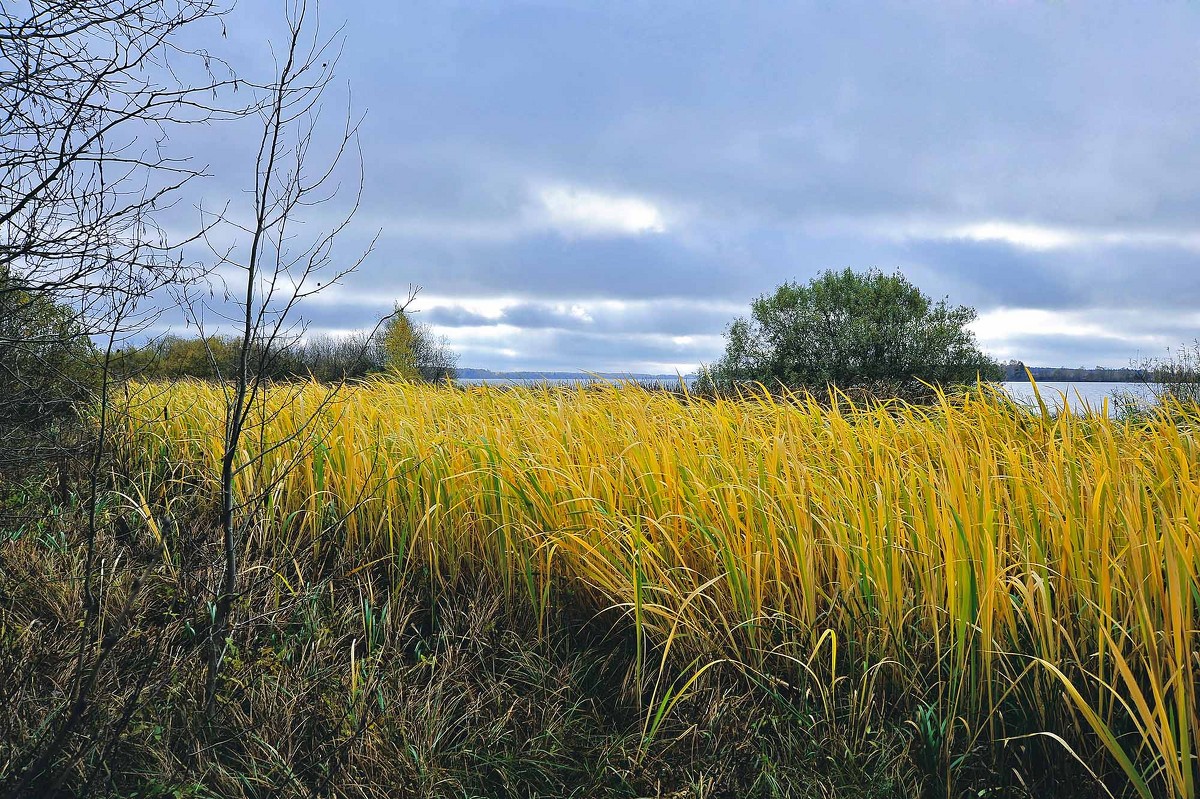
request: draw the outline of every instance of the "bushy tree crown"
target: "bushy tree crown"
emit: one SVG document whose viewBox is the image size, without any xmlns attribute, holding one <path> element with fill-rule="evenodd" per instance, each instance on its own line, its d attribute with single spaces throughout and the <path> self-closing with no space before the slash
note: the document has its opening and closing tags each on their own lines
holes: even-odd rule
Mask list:
<svg viewBox="0 0 1200 799">
<path fill-rule="evenodd" d="M 786 283 L 752 302 L 750 318 L 735 319 L 726 332 L 726 353 L 708 374 L 717 386 L 727 388 L 756 383 L 814 390 L 861 387 L 904 394 L 920 393 L 924 384 L 949 385 L 1001 379 L 1002 372 L 997 363 L 980 351 L 968 326 L 977 316 L 973 308 L 933 301 L 899 273 L 885 274 L 875 269 L 864 273 L 849 270 L 827 271 L 806 284 Z"/>
</svg>

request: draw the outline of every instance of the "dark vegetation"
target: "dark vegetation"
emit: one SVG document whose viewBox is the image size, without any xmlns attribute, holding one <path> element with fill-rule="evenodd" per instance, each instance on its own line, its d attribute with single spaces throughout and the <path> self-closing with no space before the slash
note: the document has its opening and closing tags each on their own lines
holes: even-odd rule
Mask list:
<svg viewBox="0 0 1200 799">
<path fill-rule="evenodd" d="M 214 519 L 160 517 L 162 541 L 145 524 L 106 523 L 96 552 L 107 566 L 98 650 L 83 674 L 91 697 L 49 759 L 41 762 L 55 726 L 46 723 L 71 707 L 85 563 L 75 538 L 80 508 L 72 504 L 6 533 L 0 556 L 0 672 L 9 702 L 0 717 L 0 770 L 10 791 L 19 782 L 23 796 L 204 797 L 567 797 L 915 796 L 922 777 L 905 755 L 913 742 L 909 730 L 899 724 L 857 741 L 848 704 L 844 727 L 813 712 L 800 697 L 773 698 L 735 673 L 715 674 L 648 741 L 642 736 L 645 710 L 632 686 L 636 657 L 632 633 L 618 618 L 581 608 L 540 625 L 529 610 L 504 605 L 499 588 L 465 578 L 434 593 L 418 574 L 402 577 L 396 563 L 341 562 L 336 555 L 252 553 L 243 566 L 250 576 L 237 600 L 242 622 L 234 626 L 213 710 L 205 710 L 205 639 L 211 615 L 198 587 L 219 580 L 221 557 Z"/>
<path fill-rule="evenodd" d="M 99 354 L 72 309 L 54 301 L 49 295 L 19 290 L 0 270 L 0 347 L 4 348 L 0 358 L 0 431 L 5 437 L 5 446 L 0 447 L 0 480 L 6 473 L 21 472 L 31 463 L 45 462 L 77 447 L 80 439 L 76 413 L 80 405 L 91 401 L 99 382 Z"/>
<path fill-rule="evenodd" d="M 0 557 L 0 670 L 9 702 L 0 717 L 0 766 L 5 788 L 24 796 L 199 797 L 827 797 L 941 796 L 950 774 L 960 796 L 1092 796 L 1096 785 L 1050 741 L 1031 740 L 1009 748 L 974 742 L 931 714 L 924 698 L 888 687 L 885 668 L 867 694 L 850 652 L 843 671 L 801 687 L 731 668 L 711 668 L 651 735 L 645 728 L 654 709 L 650 680 L 638 691 L 636 635 L 629 615 L 572 600 L 571 586 L 562 586 L 549 617 L 539 620 L 526 602 L 505 603 L 503 588 L 464 571 L 454 583 L 437 585 L 397 561 L 343 560 L 334 525 L 322 550 L 248 551 L 214 706 L 206 707 L 206 640 L 212 624 L 211 595 L 202 587 L 220 582 L 222 561 L 218 519 L 167 492 L 149 520 L 124 511 L 120 494 L 104 492 L 95 555 L 105 566 L 95 654 L 77 672 L 87 558 L 77 539 L 88 510 L 72 492 L 63 506 L 28 487 L 5 496 L 25 517 L 6 523 Z M 668 659 L 664 679 L 669 683 L 691 675 L 689 664 Z M 88 686 L 88 702 L 73 705 L 77 679 Z M 64 712 L 74 721 L 60 741 L 55 732 Z"/>
</svg>

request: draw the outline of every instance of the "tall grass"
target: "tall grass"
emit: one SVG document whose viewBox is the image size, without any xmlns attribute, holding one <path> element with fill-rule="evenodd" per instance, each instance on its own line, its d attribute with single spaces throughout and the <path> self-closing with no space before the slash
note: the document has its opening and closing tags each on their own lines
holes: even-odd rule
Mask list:
<svg viewBox="0 0 1200 799">
<path fill-rule="evenodd" d="M 647 732 L 688 687 L 655 681 L 660 658 L 692 663 L 695 675 L 714 664 L 734 663 L 769 689 L 827 701 L 834 691 L 848 692 L 861 707 L 864 730 L 895 696 L 920 697 L 912 723 L 919 750 L 951 787 L 957 754 L 985 742 L 1015 746 L 1051 740 L 1103 776 L 1114 791 L 1143 796 L 1197 797 L 1200 654 L 1200 419 L 1181 410 L 1131 423 L 1101 413 L 1029 413 L 987 390 L 927 407 L 833 403 L 755 394 L 736 401 L 687 401 L 633 387 L 515 390 L 441 388 L 379 381 L 351 387 L 329 401 L 321 386 L 280 388 L 265 395 L 260 434 L 247 437 L 237 489 L 241 497 L 264 493 L 267 518 L 252 528 L 246 546 L 284 552 L 331 547 L 449 581 L 463 571 L 482 572 L 506 587 L 506 601 L 529 603 L 540 613 L 554 601 L 627 611 L 638 633 L 638 686 L 647 698 Z M 171 480 L 187 481 L 191 497 L 213 491 L 223 423 L 220 387 L 183 382 L 173 387 L 143 386 L 131 395 L 123 452 L 149 506 Z"/>
</svg>

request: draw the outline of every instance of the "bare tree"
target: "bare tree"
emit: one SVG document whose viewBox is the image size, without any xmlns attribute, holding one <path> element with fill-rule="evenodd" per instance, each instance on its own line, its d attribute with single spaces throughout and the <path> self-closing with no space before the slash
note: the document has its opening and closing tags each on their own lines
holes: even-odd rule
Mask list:
<svg viewBox="0 0 1200 799">
<path fill-rule="evenodd" d="M 195 276 L 178 252 L 199 233 L 170 236 L 159 220 L 187 183 L 207 175 L 207 168 L 173 152 L 172 136 L 183 126 L 229 119 L 252 109 L 221 108 L 237 83 L 229 67 L 206 51 L 184 44 L 193 29 L 219 31 L 224 8 L 209 0 L 0 0 L 0 433 L 6 440 L 5 465 L 33 472 L 73 462 L 82 472 L 77 498 L 83 514 L 79 539 L 85 553 L 81 576 L 83 618 L 64 707 L 49 716 L 29 750 L 0 781 L 11 796 L 26 795 L 34 784 L 53 791 L 72 763 L 103 749 L 121 733 L 119 724 L 107 731 L 112 737 L 79 734 L 97 707 L 93 688 L 111 652 L 123 641 L 132 603 L 114 616 L 101 613 L 107 581 L 96 579 L 95 546 L 101 519 L 97 506 L 112 408 L 108 402 L 110 366 L 117 341 L 142 329 L 155 311 L 139 304 L 160 288 Z M 74 408 L 85 405 L 98 411 L 86 425 L 74 422 Z M 59 479 L 60 501 L 65 503 L 69 483 Z"/>
<path fill-rule="evenodd" d="M 136 288 L 173 279 L 178 263 L 164 256 L 174 245 L 150 212 L 164 207 L 183 184 L 206 174 L 206 168 L 169 151 L 170 137 L 179 126 L 213 121 L 235 113 L 218 107 L 218 97 L 237 83 L 226 65 L 206 51 L 182 46 L 184 32 L 207 23 L 219 23 L 222 10 L 213 0 L 31 0 L 0 3 L 0 270 L 10 281 L 10 290 L 71 292 L 80 297 L 98 286 L 112 286 L 112 270 L 145 272 Z"/>
<path fill-rule="evenodd" d="M 1200 339 L 1168 350 L 1166 355 L 1161 357 L 1146 357 L 1131 362 L 1131 368 L 1138 377 L 1136 390 L 1115 392 L 1114 399 L 1119 415 L 1134 418 L 1157 409 L 1200 406 Z"/>
<path fill-rule="evenodd" d="M 315 5 L 287 0 L 287 40 L 278 55 L 274 80 L 246 86 L 251 97 L 241 111 L 224 111 L 212 97 L 239 85 L 222 62 L 179 43 L 180 32 L 207 21 L 219 21 L 222 10 L 207 0 L 87 0 L 13 5 L 0 0 L 0 106 L 10 117 L 0 132 L 0 299 L 22 308 L 33 298 L 47 298 L 70 311 L 74 327 L 42 336 L 42 345 L 103 335 L 89 355 L 98 366 L 99 429 L 88 452 L 81 592 L 85 608 L 68 691 L 0 780 L 0 794 L 23 796 L 34 790 L 58 791 L 69 771 L 88 761 L 92 779 L 147 696 L 162 689 L 188 654 L 177 638 L 138 629 L 138 573 L 125 566 L 132 587 L 118 604 L 105 599 L 113 574 L 96 581 L 96 535 L 106 520 L 97 511 L 105 439 L 115 409 L 107 400 L 113 353 L 123 334 L 145 325 L 144 301 L 165 286 L 180 300 L 203 336 L 205 322 L 233 307 L 238 313 L 220 324 L 237 331 L 234 369 L 222 372 L 227 412 L 220 473 L 221 578 L 208 595 L 197 590 L 180 601 L 197 604 L 211 595 L 205 704 L 212 707 L 239 597 L 239 555 L 271 486 L 250 497 L 235 492 L 238 474 L 259 468 L 279 443 L 267 444 L 265 389 L 279 362 L 306 332 L 296 313 L 303 299 L 343 278 L 363 257 L 339 261 L 333 249 L 358 205 L 357 191 L 345 214 L 328 222 L 327 210 L 346 162 L 357 155 L 357 120 L 350 114 L 330 141 L 317 126 L 337 60 L 340 32 L 324 38 L 315 24 Z M 158 214 L 187 183 L 208 175 L 206 168 L 169 154 L 170 132 L 178 125 L 228 119 L 246 111 L 258 114 L 259 134 L 250 209 L 202 210 L 199 232 L 171 240 Z M 204 304 L 209 285 L 179 255 L 181 247 L 200 238 L 216 255 L 205 268 L 215 277 L 234 273 L 240 288 L 225 294 L 230 303 Z M 299 222 L 314 215 L 322 232 L 304 238 Z M 144 660 L 114 657 L 147 642 Z M 248 437 L 257 435 L 254 460 L 240 456 Z M 26 380 L 34 371 L 23 361 L 15 379 Z M 122 696 L 103 694 L 113 684 L 129 686 Z M 7 344 L 28 339 L 14 328 Z M 115 521 L 105 541 L 121 538 Z M 361 156 L 356 174 L 362 190 Z"/>
<path fill-rule="evenodd" d="M 220 472 L 220 526 L 223 558 L 222 583 L 216 590 L 211 619 L 206 705 L 211 706 L 217 690 L 217 679 L 228 643 L 233 606 L 239 591 L 239 553 L 249 532 L 260 520 L 257 510 L 271 487 L 263 487 L 253 496 L 237 496 L 237 475 L 256 468 L 284 443 L 261 440 L 271 419 L 264 392 L 281 359 L 301 342 L 306 328 L 297 314 L 301 301 L 338 282 L 361 263 L 373 244 L 347 262 L 336 259 L 334 242 L 346 231 L 358 206 L 363 178 L 361 154 L 357 146 L 358 120 L 347 107 L 342 126 L 329 145 L 327 154 L 314 166 L 313 149 L 321 138 L 318 122 L 340 53 L 340 30 L 327 37 L 321 33 L 313 6 L 302 0 L 291 0 L 286 8 L 287 40 L 276 56 L 277 74 L 260 101 L 260 128 L 250 207 L 243 218 L 227 208 L 206 218 L 206 236 L 215 257 L 214 270 L 223 275 L 235 274 L 241 288 L 224 293 L 237 315 L 225 316 L 226 305 L 211 308 L 186 289 L 178 298 L 205 341 L 206 311 L 221 317 L 236 330 L 237 355 L 233 374 L 220 375 L 225 394 L 226 418 Z M 302 217 L 313 208 L 322 216 L 339 189 L 338 178 L 348 156 L 357 156 L 357 187 L 346 211 L 307 236 L 300 232 Z M 241 458 L 245 436 L 259 434 L 253 458 Z M 242 238 L 224 249 L 216 247 L 217 231 Z M 310 422 L 325 409 L 326 402 L 311 410 Z M 295 435 L 304 435 L 307 425 L 303 419 Z M 361 344 L 369 347 L 370 335 Z"/>
<path fill-rule="evenodd" d="M 162 286 L 193 278 L 197 272 L 182 259 L 179 249 L 198 233 L 169 235 L 159 219 L 187 183 L 207 175 L 207 168 L 173 151 L 172 137 L 183 126 L 208 123 L 248 113 L 251 108 L 221 107 L 238 84 L 227 64 L 206 51 L 183 43 L 193 32 L 219 31 L 224 10 L 213 0 L 0 0 L 0 383 L 0 432 L 15 443 L 4 453 L 11 464 L 44 465 L 78 449 L 77 442 L 61 440 L 61 415 L 40 412 L 47 401 L 59 412 L 98 391 L 96 361 L 103 354 L 90 347 L 88 337 L 121 336 L 140 329 L 136 304 Z"/>
</svg>

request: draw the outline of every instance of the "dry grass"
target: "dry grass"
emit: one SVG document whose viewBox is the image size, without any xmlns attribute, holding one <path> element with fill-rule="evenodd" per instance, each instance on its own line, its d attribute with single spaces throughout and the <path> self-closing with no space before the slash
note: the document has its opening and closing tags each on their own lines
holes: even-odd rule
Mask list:
<svg viewBox="0 0 1200 799">
<path fill-rule="evenodd" d="M 735 672 L 767 695 L 838 718 L 845 739 L 866 745 L 887 719 L 903 713 L 914 740 L 912 758 L 944 796 L 956 794 L 977 750 L 1004 751 L 1019 780 L 1035 777 L 1048 753 L 1072 751 L 1118 795 L 1197 797 L 1200 564 L 1200 447 L 1193 416 L 1181 409 L 1133 424 L 1097 414 L 1029 414 L 986 392 L 922 408 L 901 405 L 858 408 L 754 395 L 738 401 L 688 402 L 634 388 L 522 391 L 456 390 L 383 382 L 348 388 L 310 421 L 326 390 L 319 386 L 281 387 L 266 394 L 259 433 L 248 440 L 237 490 L 242 497 L 265 497 L 246 547 L 279 560 L 318 560 L 332 551 L 361 564 L 383 562 L 396 579 L 427 578 L 434 592 L 469 575 L 496 586 L 509 612 L 524 608 L 541 631 L 561 608 L 621 609 L 633 628 L 631 690 L 641 704 L 643 747 L 713 674 Z M 132 497 L 147 513 L 169 501 L 192 502 L 212 489 L 224 413 L 219 387 L 198 383 L 144 387 L 131 397 L 122 453 L 128 472 L 142 477 Z M 172 542 L 150 523 L 169 561 Z"/>
<path fill-rule="evenodd" d="M 85 651 L 85 673 L 96 675 L 82 717 L 42 772 L 26 774 L 71 705 L 82 612 L 82 551 L 64 533 L 77 527 L 69 508 L 0 545 L 0 679 L 7 701 L 0 713 L 0 796 L 30 776 L 21 797 L 455 797 L 578 797 L 710 799 L 725 797 L 885 796 L 915 791 L 915 778 L 905 763 L 904 730 L 893 729 L 869 752 L 858 752 L 835 728 L 815 729 L 806 719 L 729 673 L 694 691 L 653 742 L 644 742 L 637 698 L 624 688 L 635 658 L 629 626 L 555 613 L 539 621 L 530 608 L 506 609 L 501 592 L 484 580 L 461 579 L 432 591 L 418 580 L 396 583 L 386 567 L 364 569 L 354 560 L 274 559 L 257 554 L 246 564 L 238 616 L 215 710 L 203 709 L 207 594 L 195 586 L 219 584 L 220 553 L 195 532 L 170 532 L 174 555 L 166 560 L 146 529 L 119 541 L 105 533 L 98 543 L 106 600 L 99 641 Z"/>
</svg>

